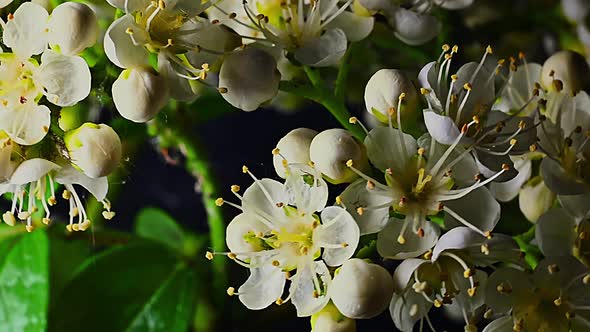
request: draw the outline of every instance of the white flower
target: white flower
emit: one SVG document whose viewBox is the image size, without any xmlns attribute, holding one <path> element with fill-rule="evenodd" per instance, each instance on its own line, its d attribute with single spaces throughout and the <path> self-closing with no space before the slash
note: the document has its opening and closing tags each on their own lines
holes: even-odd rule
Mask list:
<svg viewBox="0 0 590 332">
<path fill-rule="evenodd" d="M 485 294 L 485 302 L 494 314 L 508 314 L 510 319 L 500 318 L 490 324 L 484 331 L 488 332 L 515 331 L 553 331 L 557 332 L 584 331 L 590 327 L 588 308 L 590 296 L 590 271 L 576 259 L 570 256 L 547 258 L 539 263 L 532 274 L 513 268 L 498 268 L 488 279 Z"/>
<path fill-rule="evenodd" d="M 250 309 L 256 310 L 265 308 L 274 302 L 281 304 L 291 299 L 296 308 L 298 316 L 309 316 L 321 310 L 329 300 L 328 292 L 330 287 L 331 276 L 327 266 L 339 266 L 353 255 L 359 240 L 359 230 L 354 220 L 347 211 L 339 207 L 325 207 L 328 196 L 327 185 L 316 170 L 306 165 L 290 165 L 286 182 L 282 184 L 270 179 L 257 180 L 244 166 L 244 171 L 254 178 L 254 184 L 247 189 L 242 196 L 238 194 L 239 187 L 232 187 L 232 192 L 243 201 L 241 206 L 228 203 L 244 211 L 232 220 L 227 229 L 227 244 L 231 252 L 227 254 L 238 263 L 250 268 L 251 274 L 249 278 L 236 292 L 232 287 L 227 291 L 230 295 L 237 294 L 244 305 Z M 291 281 L 287 299 L 281 299 L 287 278 Z M 216 202 L 220 205 L 225 202 L 220 199 Z M 296 269 L 295 275 L 290 274 Z"/>
<path fill-rule="evenodd" d="M 515 117 L 528 106 L 534 99 L 523 100 L 515 115 L 508 115 L 502 112 L 490 110 L 496 99 L 494 79 L 503 62 L 491 67 L 489 57 L 493 50 L 488 46 L 480 62 L 472 62 L 464 65 L 451 77 L 450 84 L 447 79 L 452 59 L 459 47 L 444 45 L 442 53 L 438 61 L 427 64 L 419 73 L 419 80 L 423 87 L 422 91 L 428 103 L 428 108 L 424 110 L 424 120 L 429 133 L 434 139 L 443 144 L 458 144 L 470 150 L 478 162 L 478 166 L 483 175 L 488 177 L 500 170 L 503 164 L 513 165 L 509 155 L 519 155 L 529 151 L 530 147 L 536 141 L 536 131 L 531 117 Z M 496 180 L 501 182 L 510 180 L 518 173 L 512 168 Z M 467 131 L 461 136 L 463 130 Z"/>
<path fill-rule="evenodd" d="M 361 16 L 347 10 L 353 0 L 347 0 L 343 5 L 339 5 L 340 0 L 321 0 L 308 3 L 302 0 L 282 2 L 263 0 L 256 0 L 245 2 L 238 0 L 226 0 L 211 8 L 208 12 L 211 19 L 215 22 L 219 22 L 235 30 L 246 40 L 253 39 L 263 39 L 274 45 L 293 53 L 296 59 L 304 64 L 318 67 L 335 65 L 347 50 L 347 41 L 356 41 L 364 39 L 372 31 L 374 22 L 372 17 Z"/>
<path fill-rule="evenodd" d="M 584 57 L 577 53 L 570 51 L 561 51 L 554 54 L 546 60 L 542 67 L 541 82 L 547 89 L 556 88 L 553 83 L 555 80 L 559 80 L 563 85 L 557 90 L 563 89 L 569 93 L 575 94 L 589 86 L 590 82 L 590 69 Z"/>
<path fill-rule="evenodd" d="M 345 207 L 355 215 L 362 234 L 378 233 L 377 248 L 382 257 L 397 259 L 416 257 L 436 245 L 440 231 L 439 226 L 429 220 L 429 216 L 437 215 L 440 211 L 445 211 L 445 227 L 449 228 L 461 225 L 467 226 L 485 236 L 489 236 L 500 217 L 500 206 L 484 186 L 509 169 L 507 165 L 487 180 L 482 180 L 472 157 L 464 151 L 456 148 L 457 143 L 447 147 L 439 144 L 426 135 L 417 141 L 411 136 L 391 127 L 374 128 L 364 140 L 370 162 L 384 173 L 385 181 L 379 181 L 362 173 L 351 162 L 349 166 L 363 178 L 349 186 L 340 196 Z M 391 208 L 398 216 L 389 217 Z M 399 214 L 404 215 L 405 219 L 400 219 Z"/>
<path fill-rule="evenodd" d="M 289 133 L 279 140 L 276 146 L 279 153 L 273 155 L 273 164 L 278 175 L 282 178 L 286 178 L 285 160 L 287 160 L 291 163 L 298 164 L 307 164 L 311 161 L 310 156 L 310 145 L 313 139 L 318 133 L 317 131 L 306 128 L 299 128 L 289 132 Z"/>
<path fill-rule="evenodd" d="M 85 48 L 90 47 L 95 44 L 99 33 L 98 20 L 93 10 L 85 4 L 74 2 L 66 2 L 57 6 L 51 13 L 48 23 L 49 35 L 48 41 L 52 48 L 57 47 L 62 54 L 71 55 L 75 55 L 81 53 Z M 69 34 L 62 33 L 69 30 Z"/>
<path fill-rule="evenodd" d="M 351 170 L 346 166 L 347 160 L 352 160 L 358 169 L 363 170 L 368 169 L 368 161 L 366 151 L 364 146 L 346 130 L 337 128 L 323 131 L 314 137 L 310 146 L 310 157 L 316 168 L 319 171 L 326 177 L 328 181 L 335 184 L 342 183 L 350 183 L 359 176 Z"/>
<path fill-rule="evenodd" d="M 113 101 L 118 111 L 122 117 L 131 121 L 139 123 L 147 122 L 156 116 L 161 109 L 165 106 L 168 100 L 168 90 L 167 81 L 162 75 L 158 75 L 152 72 L 152 70 L 140 67 L 123 70 L 113 85 L 112 90 Z"/>
<path fill-rule="evenodd" d="M 104 124 L 85 123 L 77 129 L 67 132 L 64 140 L 72 163 L 86 174 L 89 178 L 98 178 L 107 176 L 117 168 L 121 159 L 122 151 L 121 142 L 118 135 L 112 128 Z"/>
<path fill-rule="evenodd" d="M 544 255 L 552 257 L 574 255 L 581 258 L 586 263 L 590 257 L 588 249 L 590 245 L 588 235 L 590 228 L 590 221 L 586 216 L 578 218 L 565 208 L 553 208 L 545 213 L 538 219 L 535 231 L 535 238 L 540 250 Z"/>
<path fill-rule="evenodd" d="M 365 88 L 364 98 L 367 111 L 375 116 L 381 123 L 388 123 L 392 113 L 400 112 L 402 120 L 406 122 L 415 118 L 416 114 L 415 110 L 418 100 L 416 89 L 411 81 L 402 71 L 393 69 L 381 69 L 374 74 L 369 80 Z"/>
<path fill-rule="evenodd" d="M 276 61 L 269 53 L 257 48 L 247 48 L 229 55 L 224 61 L 219 74 L 219 89 L 224 99 L 234 106 L 245 111 L 252 111 L 258 108 L 261 104 L 270 100 L 275 97 L 278 92 L 281 76 L 279 72 L 276 68 Z"/>
<path fill-rule="evenodd" d="M 86 230 L 91 224 L 85 211 L 83 203 L 73 186 L 75 184 L 80 185 L 89 191 L 98 201 L 102 202 L 106 210 L 105 215 L 111 218 L 115 213 L 110 211 L 110 202 L 105 198 L 108 191 L 108 182 L 106 177 L 94 179 L 90 178 L 68 165 L 62 167 L 51 161 L 40 158 L 35 158 L 22 161 L 17 165 L 7 182 L 0 183 L 0 196 L 6 193 L 12 193 L 12 204 L 10 210 L 4 213 L 2 217 L 5 223 L 12 226 L 16 224 L 17 218 L 26 223 L 26 228 L 29 232 L 33 230 L 32 217 L 39 201 L 44 211 L 42 221 L 46 224 L 50 223 L 50 206 L 57 204 L 54 181 L 64 185 L 66 189 L 63 194 L 63 198 L 69 201 L 70 209 L 69 208 L 70 221 L 67 227 L 69 231 Z M 78 222 L 74 224 L 74 217 L 78 217 Z"/>
<path fill-rule="evenodd" d="M 486 272 L 475 267 L 486 267 L 499 261 L 506 262 L 518 262 L 519 252 L 515 243 L 509 236 L 500 235 L 491 239 L 487 239 L 466 227 L 457 227 L 444 234 L 433 250 L 424 255 L 424 259 L 406 259 L 396 269 L 393 276 L 395 287 L 395 292 L 390 307 L 391 316 L 397 328 L 403 331 L 412 331 L 415 323 L 421 320 L 425 320 L 430 324 L 428 313 L 432 306 L 457 309 L 465 320 L 465 330 L 470 331 L 473 327 L 470 319 L 484 303 L 484 290 L 487 279 Z"/>
<path fill-rule="evenodd" d="M 375 317 L 384 311 L 390 303 L 393 292 L 393 280 L 389 272 L 384 268 L 379 265 L 366 262 L 365 260 L 354 258 L 345 262 L 334 277 L 330 288 L 329 295 L 333 303 L 344 316 L 355 319 L 367 319 Z"/>
</svg>

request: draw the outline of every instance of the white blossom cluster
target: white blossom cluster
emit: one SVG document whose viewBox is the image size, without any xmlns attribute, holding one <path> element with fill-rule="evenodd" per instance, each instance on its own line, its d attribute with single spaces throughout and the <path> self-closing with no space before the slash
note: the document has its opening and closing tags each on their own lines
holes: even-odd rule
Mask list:
<svg viewBox="0 0 590 332">
<path fill-rule="evenodd" d="M 284 135 L 273 152 L 275 170 L 285 183 L 257 178 L 244 168 L 255 182 L 241 195 L 238 185 L 231 188 L 241 205 L 218 199 L 217 205 L 230 204 L 242 212 L 227 226 L 228 258 L 250 269 L 250 278 L 236 290 L 231 286 L 227 294 L 236 295 L 247 308 L 256 310 L 291 301 L 300 317 L 311 316 L 313 331 L 355 331 L 354 320 L 373 318 L 388 308 L 395 326 L 401 331 L 436 330 L 428 315 L 439 307 L 444 313 L 463 321 L 465 331 L 503 332 L 516 331 L 587 331 L 590 327 L 590 286 L 589 251 L 590 171 L 588 167 L 590 131 L 590 99 L 584 89 L 588 87 L 588 65 L 580 55 L 566 50 L 552 55 L 543 65 L 527 62 L 524 53 L 508 60 L 496 59 L 489 45 L 480 61 L 463 64 L 453 73 L 451 63 L 460 49 L 445 45 L 439 59 L 425 65 L 416 78 L 411 80 L 403 71 L 392 69 L 377 70 L 365 87 L 366 110 L 383 124 L 369 131 L 354 116 L 349 122 L 360 125 L 367 134 L 363 142 L 344 129 L 331 129 L 320 132 L 302 127 Z M 525 260 L 526 251 L 511 236 L 494 231 L 502 213 L 500 204 L 517 198 L 523 214 L 534 224 L 535 242 L 545 257 L 532 268 Z M 333 206 L 327 206 L 329 184 L 348 184 Z M 364 239 L 373 237 L 379 259 L 354 258 L 371 247 Z M 382 266 L 381 259 L 398 261 L 392 274 Z M 423 132 L 410 134 L 403 130 L 411 126 L 422 128 Z M 207 253 L 210 260 L 218 253 Z"/>
<path fill-rule="evenodd" d="M 2 27 L 2 52 L 0 56 L 0 195 L 11 194 L 12 207 L 2 215 L 3 221 L 13 227 L 19 220 L 25 223 L 27 231 L 33 231 L 32 217 L 39 209 L 44 223 L 50 223 L 50 206 L 57 204 L 56 191 L 58 185 L 64 185 L 63 198 L 69 202 L 70 223 L 67 227 L 69 231 L 85 230 L 91 225 L 82 202 L 73 185 L 79 185 L 83 187 L 105 205 L 104 215 L 108 218 L 115 216 L 106 197 L 108 190 L 107 176 L 117 167 L 121 158 L 121 143 L 118 135 L 112 128 L 104 124 L 86 123 L 76 129 L 63 133 L 56 124 L 61 108 L 73 106 L 88 96 L 91 89 L 91 74 L 87 63 L 79 54 L 95 43 L 98 35 L 98 23 L 93 10 L 81 3 L 67 2 L 55 7 L 50 13 L 41 5 L 31 2 L 24 2 L 4 20 L 0 20 Z M 6 6 L 12 1 L 3 1 L 1 5 Z"/>
</svg>

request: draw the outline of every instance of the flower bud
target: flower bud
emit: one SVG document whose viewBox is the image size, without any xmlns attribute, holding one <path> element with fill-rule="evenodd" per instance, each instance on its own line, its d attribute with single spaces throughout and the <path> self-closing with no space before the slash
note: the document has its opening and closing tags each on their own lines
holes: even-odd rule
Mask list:
<svg viewBox="0 0 590 332">
<path fill-rule="evenodd" d="M 263 103 L 273 98 L 278 92 L 281 76 L 277 68 L 276 60 L 269 53 L 257 48 L 250 47 L 243 50 L 235 52 L 226 58 L 223 63 L 219 75 L 219 90 L 226 101 L 235 107 L 245 111 L 252 111 L 256 109 Z"/>
<path fill-rule="evenodd" d="M 14 171 L 18 165 L 18 162 L 14 160 L 13 156 L 14 150 L 17 146 L 9 137 L 4 131 L 0 130 L 0 184 L 9 180 Z"/>
<path fill-rule="evenodd" d="M 393 278 L 387 270 L 379 265 L 370 263 L 361 259 L 353 258 L 344 263 L 335 276 L 329 291 L 331 299 L 340 312 L 347 317 L 355 319 L 367 319 L 375 317 L 384 311 L 389 305 L 394 292 L 394 287 Z"/>
<path fill-rule="evenodd" d="M 90 47 L 96 43 L 99 33 L 98 20 L 93 10 L 85 4 L 74 2 L 65 2 L 58 6 L 52 11 L 48 24 L 49 33 L 48 38 L 49 44 L 54 48 L 57 46 L 62 54 L 69 55 L 75 55 L 81 53 L 85 48 Z"/>
<path fill-rule="evenodd" d="M 590 12 L 590 3 L 586 0 L 561 0 L 563 12 L 566 17 L 571 20 L 577 23 L 582 23 Z"/>
<path fill-rule="evenodd" d="M 310 146 L 313 139 L 318 133 L 317 131 L 306 128 L 299 128 L 289 132 L 289 133 L 280 139 L 276 147 L 279 149 L 279 154 L 275 154 L 273 157 L 273 162 L 276 172 L 281 178 L 285 178 L 285 174 L 284 159 L 289 163 L 293 163 L 308 164 L 310 161 Z"/>
<path fill-rule="evenodd" d="M 396 115 L 389 112 L 393 109 L 397 112 L 398 106 L 401 105 L 401 114 L 402 123 L 406 120 L 414 119 L 417 114 L 416 109 L 418 99 L 416 90 L 412 82 L 402 71 L 394 69 L 381 69 L 374 74 L 367 83 L 364 96 L 366 107 L 369 113 L 374 114 L 381 123 L 388 123 L 390 115 L 394 117 L 392 120 L 396 124 Z M 400 104 L 400 96 L 405 92 L 405 96 Z"/>
<path fill-rule="evenodd" d="M 359 142 L 347 131 L 343 129 L 330 129 L 322 132 L 313 138 L 310 147 L 310 157 L 316 168 L 319 171 L 331 182 L 335 184 L 352 182 L 358 175 L 346 165 L 347 161 L 352 160 L 354 167 L 360 170 L 365 170 L 368 166 L 368 161 L 364 145 Z"/>
<path fill-rule="evenodd" d="M 556 198 L 555 194 L 549 190 L 540 176 L 536 176 L 528 181 L 521 189 L 519 193 L 519 203 L 520 209 L 526 218 L 531 222 L 535 223 L 541 215 L 548 211 L 553 205 Z"/>
<path fill-rule="evenodd" d="M 155 74 L 150 69 L 142 68 L 133 68 L 124 70 L 113 84 L 112 90 L 113 100 L 116 107 L 122 117 L 131 121 L 139 123 L 147 122 L 156 116 L 159 111 L 164 107 L 168 100 L 168 88 L 166 80 L 160 75 Z"/>
<path fill-rule="evenodd" d="M 96 178 L 107 176 L 117 168 L 121 159 L 122 151 L 121 142 L 119 137 L 113 129 L 107 125 L 103 124 L 86 123 L 77 129 L 66 133 L 64 140 L 72 163 L 89 177 Z"/>
<path fill-rule="evenodd" d="M 354 320 L 346 317 L 341 314 L 336 307 L 332 303 L 328 303 L 322 310 L 312 316 L 311 319 L 312 332 L 356 332 L 356 325 Z"/>
<path fill-rule="evenodd" d="M 576 93 L 583 89 L 587 88 L 590 81 L 590 69 L 584 57 L 577 53 L 570 51 L 560 51 L 548 58 L 543 65 L 541 77 L 542 83 L 545 88 L 551 90 L 556 88 L 553 80 L 557 80 L 561 81 L 564 90 L 569 93 Z"/>
</svg>

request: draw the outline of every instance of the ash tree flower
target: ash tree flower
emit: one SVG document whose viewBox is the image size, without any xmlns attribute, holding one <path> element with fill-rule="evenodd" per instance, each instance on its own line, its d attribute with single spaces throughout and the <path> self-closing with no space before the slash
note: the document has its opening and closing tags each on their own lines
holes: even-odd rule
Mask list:
<svg viewBox="0 0 590 332">
<path fill-rule="evenodd" d="M 579 217 L 569 211 L 565 208 L 554 208 L 542 215 L 537 222 L 535 230 L 535 238 L 541 252 L 546 256 L 552 257 L 573 255 L 586 264 L 590 264 L 590 245 L 588 236 L 590 229 L 590 221 L 587 216 Z M 588 211 L 588 205 L 584 206 Z"/>
<path fill-rule="evenodd" d="M 91 78 L 88 66 L 82 58 L 71 54 L 64 54 L 59 46 L 56 50 L 47 49 L 48 43 L 57 38 L 67 38 L 80 32 L 81 21 L 73 25 L 52 25 L 50 16 L 44 8 L 34 3 L 26 2 L 20 6 L 4 25 L 3 34 L 3 44 L 11 49 L 11 53 L 1 53 L 0 58 L 0 87 L 2 94 L 0 101 L 0 129 L 6 132 L 14 142 L 23 145 L 32 145 L 41 141 L 48 131 L 50 124 L 50 111 L 47 106 L 39 104 L 41 97 L 45 96 L 48 102 L 61 107 L 71 106 L 87 97 L 90 91 Z M 80 50 L 89 45 L 88 38 L 78 39 L 74 38 L 68 47 L 63 47 L 63 51 Z M 32 56 L 41 54 L 41 63 L 38 63 Z M 55 9 L 59 12 L 66 4 L 62 4 Z M 75 48 L 75 40 L 79 43 Z"/>
<path fill-rule="evenodd" d="M 250 269 L 250 277 L 237 291 L 233 288 L 228 288 L 228 295 L 238 295 L 241 302 L 249 309 L 256 310 L 265 308 L 274 302 L 280 305 L 290 300 L 295 305 L 298 317 L 310 316 L 320 311 L 328 303 L 331 278 L 328 266 L 339 266 L 352 256 L 358 244 L 359 238 L 359 230 L 353 218 L 345 209 L 335 206 L 326 207 L 328 196 L 328 186 L 316 170 L 309 166 L 286 163 L 287 175 L 285 184 L 269 179 L 257 179 L 245 166 L 242 170 L 254 179 L 254 183 L 240 196 L 238 186 L 232 186 L 232 191 L 242 202 L 241 206 L 219 199 L 215 202 L 219 205 L 230 204 L 243 212 L 233 219 L 227 228 L 226 241 L 231 252 L 226 254 L 237 263 Z M 289 294 L 284 300 L 282 296 L 287 279 L 290 281 Z M 213 258 L 213 253 L 207 253 L 208 258 Z"/>
<path fill-rule="evenodd" d="M 444 227 L 449 229 L 461 225 L 469 227 L 488 238 L 500 217 L 500 206 L 484 186 L 510 169 L 507 165 L 487 180 L 483 180 L 478 171 L 474 160 L 468 152 L 457 148 L 457 142 L 449 146 L 441 145 L 426 135 L 417 140 L 402 131 L 402 127 L 398 111 L 398 129 L 393 129 L 391 119 L 388 127 L 375 128 L 369 132 L 364 142 L 370 162 L 384 173 L 384 181 L 380 181 L 367 175 L 354 166 L 352 161 L 347 165 L 363 179 L 351 184 L 341 195 L 342 204 L 355 216 L 362 234 L 378 233 L 377 248 L 382 257 L 397 259 L 416 257 L 430 249 L 437 243 L 441 227 L 428 219 L 444 211 Z M 459 138 L 466 134 L 473 122 L 464 128 Z M 390 210 L 397 214 L 390 217 Z"/>
<path fill-rule="evenodd" d="M 311 162 L 310 155 L 310 146 L 313 139 L 318 133 L 317 131 L 306 128 L 299 128 L 291 131 L 278 141 L 276 147 L 280 153 L 274 154 L 273 157 L 273 162 L 277 175 L 282 178 L 286 178 L 286 170 L 284 166 L 284 160 L 288 160 L 292 163 L 297 164 L 308 164 Z"/>
<path fill-rule="evenodd" d="M 360 41 L 369 35 L 373 28 L 374 18 L 356 14 L 354 10 L 347 10 L 354 1 L 324 0 L 309 2 L 300 0 L 281 2 L 262 0 L 245 1 L 239 0 L 226 0 L 212 6 L 208 11 L 209 16 L 213 22 L 221 23 L 237 31 L 246 42 L 254 40 L 263 40 L 271 45 L 292 53 L 295 59 L 303 64 L 318 67 L 331 66 L 337 64 L 346 51 L 348 41 Z"/>
<path fill-rule="evenodd" d="M 514 114 L 508 115 L 500 111 L 493 111 L 492 106 L 496 99 L 495 76 L 503 64 L 502 60 L 492 68 L 489 56 L 493 51 L 489 45 L 480 62 L 472 62 L 465 64 L 447 81 L 453 56 L 458 50 L 457 46 L 444 45 L 439 59 L 426 65 L 419 74 L 419 80 L 422 85 L 422 90 L 429 107 L 423 111 L 424 119 L 429 134 L 441 144 L 457 144 L 471 151 L 477 162 L 480 170 L 484 176 L 488 177 L 500 170 L 503 164 L 513 165 L 510 155 L 521 155 L 528 151 L 536 139 L 536 130 L 531 117 L 519 117 L 518 114 L 529 106 L 533 99 L 525 100 Z M 517 175 L 516 169 L 512 168 L 495 181 L 508 181 Z M 472 121 L 476 122 L 464 136 L 461 129 Z M 533 97 L 539 93 L 535 89 Z"/>
<path fill-rule="evenodd" d="M 434 330 L 433 326 L 428 317 L 428 313 L 433 306 L 439 308 L 453 308 L 461 312 L 465 325 L 465 331 L 476 331 L 475 313 L 484 305 L 484 290 L 487 280 L 487 274 L 480 267 L 486 267 L 499 261 L 510 262 L 518 261 L 519 253 L 518 248 L 512 239 L 508 236 L 501 235 L 488 239 L 466 227 L 457 227 L 444 234 L 437 245 L 422 258 L 405 259 L 396 269 L 393 276 L 395 285 L 395 292 L 390 307 L 390 313 L 397 328 L 403 331 L 412 331 L 415 324 L 420 320 L 420 326 L 424 326 L 424 321 Z"/>
<path fill-rule="evenodd" d="M 373 115 L 382 123 L 388 124 L 390 117 L 390 112 L 398 107 L 399 97 L 404 93 L 404 103 L 401 104 L 400 115 L 404 123 L 412 123 L 415 119 L 416 115 L 415 109 L 418 103 L 418 95 L 416 89 L 411 81 L 406 74 L 399 70 L 393 69 L 381 69 L 371 76 L 365 88 L 364 97 L 366 108 L 369 113 Z M 394 124 L 396 123 L 394 118 Z"/>
<path fill-rule="evenodd" d="M 151 70 L 144 67 L 137 67 L 139 68 L 126 69 L 122 71 L 118 79 L 113 83 L 112 92 L 113 101 L 120 115 L 126 119 L 138 123 L 144 123 L 154 118 L 161 109 L 168 103 L 169 89 L 167 82 L 163 75 L 158 75 Z"/>
<path fill-rule="evenodd" d="M 533 273 L 528 273 L 518 269 L 506 267 L 497 269 L 488 279 L 485 292 L 485 300 L 491 311 L 497 315 L 507 315 L 497 319 L 484 329 L 485 332 L 516 331 L 575 331 L 586 331 L 590 326 L 590 321 L 588 316 L 590 284 L 590 277 L 588 268 L 571 256 L 547 257 L 538 264 Z"/>
</svg>

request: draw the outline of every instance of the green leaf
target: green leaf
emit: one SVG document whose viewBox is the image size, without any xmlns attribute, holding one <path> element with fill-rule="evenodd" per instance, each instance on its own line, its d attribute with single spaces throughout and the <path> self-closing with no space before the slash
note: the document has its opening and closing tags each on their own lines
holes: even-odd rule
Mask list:
<svg viewBox="0 0 590 332">
<path fill-rule="evenodd" d="M 136 217 L 135 224 L 135 232 L 140 236 L 166 245 L 180 252 L 183 250 L 185 235 L 182 229 L 172 217 L 163 210 L 156 208 L 143 208 Z"/>
<path fill-rule="evenodd" d="M 79 269 L 77 274 L 63 290 L 55 307 L 50 311 L 49 322 L 49 331 L 82 331 L 89 332 L 149 331 L 182 332 L 186 331 L 193 316 L 196 296 L 196 275 L 183 264 L 178 261 L 178 257 L 165 247 L 152 243 L 139 243 L 108 250 L 86 261 Z"/>
<path fill-rule="evenodd" d="M 2 331 L 22 331 L 33 332 L 46 330 L 47 320 L 49 271 L 48 264 L 48 240 L 46 234 L 42 231 L 36 231 L 31 234 L 24 234 L 19 237 L 8 239 L 0 243 L 0 319 Z"/>
</svg>

